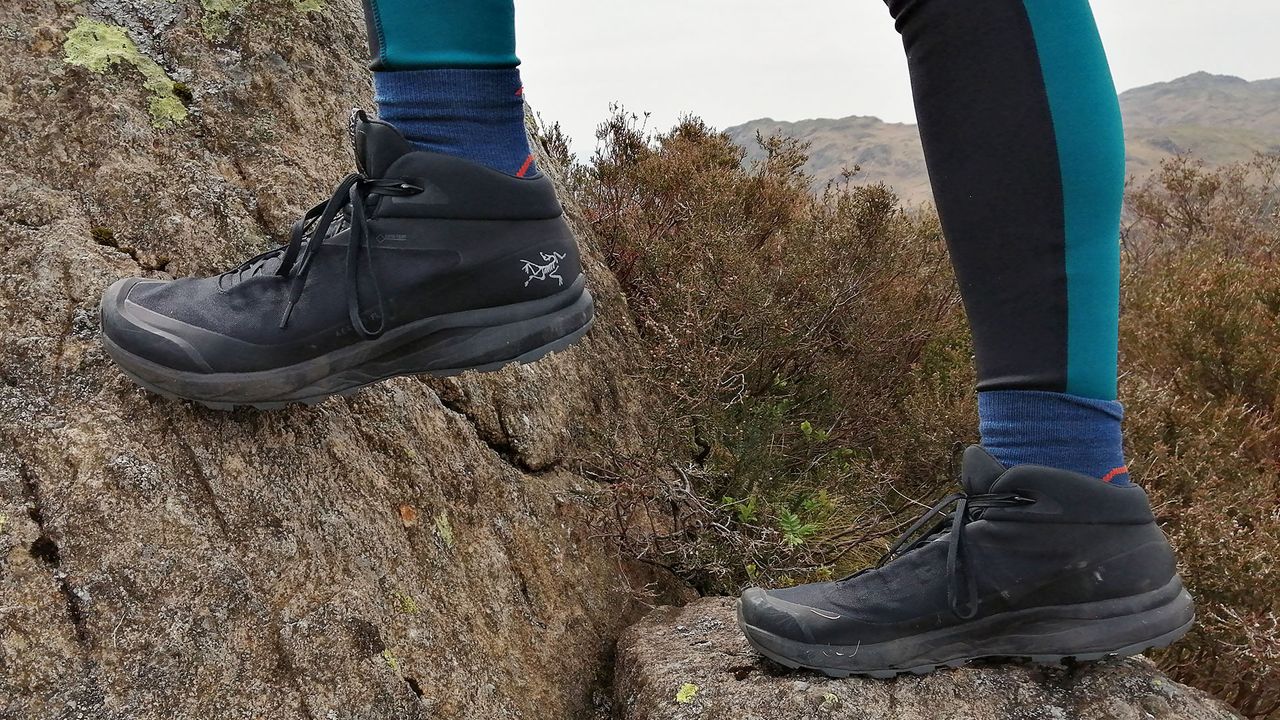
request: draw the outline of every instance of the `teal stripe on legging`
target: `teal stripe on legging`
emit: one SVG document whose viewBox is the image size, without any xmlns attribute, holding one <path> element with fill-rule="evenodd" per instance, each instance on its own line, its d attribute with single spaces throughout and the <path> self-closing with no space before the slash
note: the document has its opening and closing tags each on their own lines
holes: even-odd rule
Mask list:
<svg viewBox="0 0 1280 720">
<path fill-rule="evenodd" d="M 1118 341 L 1119 283 L 1119 227 L 1125 175 L 1125 151 L 1122 121 L 1114 83 L 1090 6 L 1086 0 L 1024 0 L 1035 38 L 1051 112 L 1061 168 L 1066 233 L 1065 256 L 1067 284 L 1067 393 L 1104 400 L 1116 399 Z"/>
<path fill-rule="evenodd" d="M 371 0 L 370 5 L 378 35 L 379 57 L 375 59 L 378 69 L 393 70 L 448 68 L 512 68 L 520 65 L 515 50 L 514 0 Z"/>
</svg>

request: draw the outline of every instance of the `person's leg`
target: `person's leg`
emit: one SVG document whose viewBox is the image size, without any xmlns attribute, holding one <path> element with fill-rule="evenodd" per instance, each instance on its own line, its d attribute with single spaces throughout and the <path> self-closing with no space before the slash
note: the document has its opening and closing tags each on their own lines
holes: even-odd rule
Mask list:
<svg viewBox="0 0 1280 720">
<path fill-rule="evenodd" d="M 330 199 L 307 212 L 293 227 L 289 242 L 216 276 L 165 281 L 126 277 L 107 289 L 101 302 L 102 340 L 107 352 L 128 375 L 148 390 L 221 408 L 247 405 L 265 409 L 318 401 L 393 377 L 411 374 L 453 375 L 466 370 L 487 371 L 533 361 L 575 343 L 593 325 L 594 305 L 581 271 L 578 250 L 550 177 L 537 171 L 526 140 L 522 94 L 515 62 L 512 0 L 372 0 L 367 4 L 374 73 L 383 120 L 355 111 L 349 121 L 358 171 L 342 180 Z"/>
<path fill-rule="evenodd" d="M 1119 216 L 1124 173 L 1124 151 L 1117 99 L 1087 0 L 886 0 L 905 42 L 931 181 L 975 338 L 982 444 L 965 451 L 960 492 L 940 502 L 894 544 L 878 566 L 836 582 L 775 590 L 747 589 L 739 603 L 739 624 L 755 649 L 787 666 L 815 668 L 833 676 L 917 673 L 982 657 L 1022 657 L 1050 663 L 1125 655 L 1168 644 L 1188 631 L 1194 606 L 1177 576 L 1175 559 L 1141 488 L 1129 482 L 1123 464 L 1116 388 Z"/>
<path fill-rule="evenodd" d="M 1121 444 L 1121 407 L 1116 401 L 1119 272 L 1119 225 L 1125 173 L 1124 141 L 1117 97 L 1099 35 L 1087 0 L 966 0 L 962 1 L 888 0 L 907 52 L 922 140 L 936 200 L 972 328 L 979 382 L 979 411 L 983 446 L 1005 465 L 1040 464 L 1080 472 L 1121 484 L 1129 482 Z"/>
<path fill-rule="evenodd" d="M 394 125 L 419 149 L 449 154 L 477 162 L 509 174 L 524 177 L 536 172 L 525 134 L 523 92 L 515 50 L 514 0 L 363 0 L 377 100 L 381 119 Z"/>
</svg>

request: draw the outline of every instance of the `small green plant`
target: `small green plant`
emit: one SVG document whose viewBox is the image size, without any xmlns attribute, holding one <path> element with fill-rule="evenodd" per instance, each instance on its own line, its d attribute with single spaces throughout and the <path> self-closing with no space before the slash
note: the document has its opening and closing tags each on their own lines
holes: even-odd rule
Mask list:
<svg viewBox="0 0 1280 720">
<path fill-rule="evenodd" d="M 836 510 L 836 506 L 825 488 L 820 488 L 815 492 L 805 496 L 800 502 L 800 506 L 803 512 L 809 516 L 826 517 Z"/>
<path fill-rule="evenodd" d="M 699 691 L 699 687 L 695 684 L 689 683 L 685 683 L 677 691 L 675 697 L 675 701 L 680 704 L 688 704 L 692 702 Z"/>
<path fill-rule="evenodd" d="M 828 432 L 820 429 L 815 429 L 810 421 L 806 420 L 800 423 L 800 430 L 805 439 L 814 442 L 825 442 L 829 440 L 830 436 Z"/>
<path fill-rule="evenodd" d="M 730 496 L 725 496 L 722 500 L 722 505 L 733 509 L 739 522 L 748 524 L 756 522 L 759 517 L 759 497 L 754 493 L 742 500 L 736 500 Z"/>
</svg>

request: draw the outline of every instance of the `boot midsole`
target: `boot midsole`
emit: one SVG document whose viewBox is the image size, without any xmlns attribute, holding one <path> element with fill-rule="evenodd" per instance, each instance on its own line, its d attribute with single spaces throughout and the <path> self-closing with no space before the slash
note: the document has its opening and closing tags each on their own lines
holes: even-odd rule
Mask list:
<svg viewBox="0 0 1280 720">
<path fill-rule="evenodd" d="M 332 376 L 358 369 L 367 376 L 391 377 L 395 375 L 464 369 L 519 357 L 527 351 L 574 333 L 593 321 L 595 302 L 579 278 L 572 286 L 555 295 L 535 301 L 431 317 L 393 329 L 375 340 L 361 341 L 335 351 L 285 367 L 248 372 L 200 373 L 171 369 L 130 353 L 103 336 L 103 343 L 109 354 L 125 369 L 150 384 L 185 398 L 219 402 L 263 402 L 288 398 Z"/>
<path fill-rule="evenodd" d="M 807 667 L 860 671 L 895 669 L 900 670 L 984 657 L 1072 656 L 1113 652 L 1147 643 L 1189 626 L 1194 618 L 1194 605 L 1177 575 L 1166 586 L 1141 595 L 1060 606 L 1048 606 L 1000 613 L 946 628 L 873 644 L 829 645 L 794 641 L 749 625 L 739 612 L 739 625 L 755 645 Z M 1151 599 L 1167 595 L 1168 600 L 1152 608 Z"/>
</svg>

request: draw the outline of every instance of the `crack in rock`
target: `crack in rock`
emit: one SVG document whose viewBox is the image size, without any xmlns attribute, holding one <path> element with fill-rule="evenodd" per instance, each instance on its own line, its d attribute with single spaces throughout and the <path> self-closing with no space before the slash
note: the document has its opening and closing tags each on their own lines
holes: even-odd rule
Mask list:
<svg viewBox="0 0 1280 720">
<path fill-rule="evenodd" d="M 62 568 L 62 555 L 60 547 L 47 526 L 40 498 L 40 493 L 37 481 L 33 473 L 24 465 L 20 465 L 18 469 L 19 477 L 21 481 L 30 519 L 35 523 L 39 531 L 38 537 L 28 548 L 29 554 L 52 570 L 77 642 L 87 650 L 91 644 L 86 625 L 86 613 L 82 599 L 72 586 L 69 576 Z"/>
<path fill-rule="evenodd" d="M 444 409 L 461 417 L 470 425 L 477 439 L 486 446 L 504 462 L 523 473 L 534 475 L 544 474 L 547 470 L 534 467 L 513 449 L 509 437 L 493 438 L 489 432 L 482 430 L 477 418 L 468 410 L 463 402 L 450 398 L 439 392 L 434 392 Z"/>
</svg>

